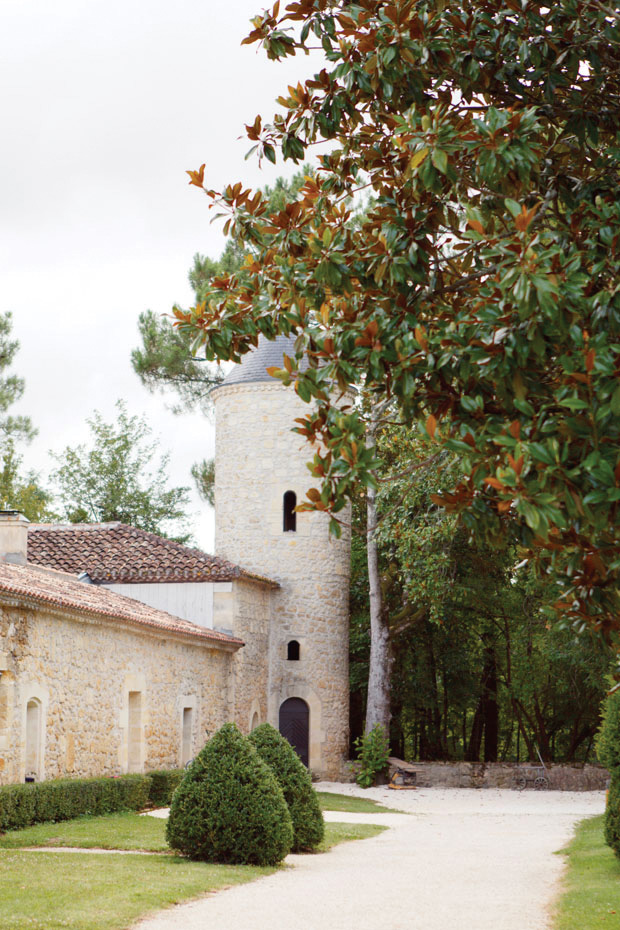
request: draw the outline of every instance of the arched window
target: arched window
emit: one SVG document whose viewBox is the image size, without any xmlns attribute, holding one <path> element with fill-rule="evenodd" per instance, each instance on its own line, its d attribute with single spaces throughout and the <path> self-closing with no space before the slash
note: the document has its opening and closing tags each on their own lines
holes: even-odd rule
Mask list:
<svg viewBox="0 0 620 930">
<path fill-rule="evenodd" d="M 259 725 L 259 716 L 258 712 L 255 711 L 252 717 L 251 725 L 249 730 L 254 731 Z"/>
<path fill-rule="evenodd" d="M 300 646 L 299 642 L 295 640 L 290 640 L 287 646 L 287 659 L 290 661 L 299 661 L 300 657 Z"/>
<path fill-rule="evenodd" d="M 292 491 L 286 491 L 283 498 L 283 532 L 296 532 L 296 514 L 295 510 L 296 504 L 296 494 Z"/>
</svg>

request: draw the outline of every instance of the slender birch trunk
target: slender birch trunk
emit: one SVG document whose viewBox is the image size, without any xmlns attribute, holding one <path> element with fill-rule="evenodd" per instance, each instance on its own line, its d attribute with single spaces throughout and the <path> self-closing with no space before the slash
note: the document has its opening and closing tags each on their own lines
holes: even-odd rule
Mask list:
<svg viewBox="0 0 620 930">
<path fill-rule="evenodd" d="M 390 720 L 390 685 L 391 663 L 388 619 L 383 600 L 378 560 L 378 547 L 376 539 L 377 522 L 376 493 L 375 488 L 369 488 L 367 494 L 367 558 L 369 582 L 371 642 L 365 732 L 368 733 L 376 724 L 380 724 L 388 735 Z M 369 447 L 373 449 L 376 444 L 376 433 L 378 422 L 378 415 L 373 411 L 371 415 L 367 441 Z"/>
</svg>

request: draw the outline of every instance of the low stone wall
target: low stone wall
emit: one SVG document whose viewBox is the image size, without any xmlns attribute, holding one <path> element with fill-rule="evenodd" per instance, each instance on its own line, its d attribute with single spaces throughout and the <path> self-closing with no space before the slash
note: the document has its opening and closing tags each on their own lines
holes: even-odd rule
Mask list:
<svg viewBox="0 0 620 930">
<path fill-rule="evenodd" d="M 527 789 L 534 789 L 533 780 L 538 773 L 530 765 L 511 763 L 484 763 L 416 762 L 406 766 L 416 771 L 416 783 L 418 787 L 485 788 L 514 788 L 516 771 L 524 772 L 528 780 Z M 605 790 L 608 786 L 609 772 L 600 766 L 577 764 L 573 765 L 553 765 L 547 767 L 546 775 L 551 790 L 576 791 Z M 394 770 L 394 762 L 390 768 L 390 777 Z"/>
</svg>

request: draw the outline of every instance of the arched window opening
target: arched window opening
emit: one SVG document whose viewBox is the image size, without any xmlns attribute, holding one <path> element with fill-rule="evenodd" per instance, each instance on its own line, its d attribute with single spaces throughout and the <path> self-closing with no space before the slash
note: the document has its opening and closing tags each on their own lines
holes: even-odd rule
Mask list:
<svg viewBox="0 0 620 930">
<path fill-rule="evenodd" d="M 295 510 L 296 504 L 296 494 L 292 491 L 286 491 L 283 498 L 283 532 L 296 532 L 296 514 Z"/>
<path fill-rule="evenodd" d="M 41 733 L 42 711 L 41 703 L 36 699 L 32 699 L 27 702 L 26 713 L 26 741 L 25 764 L 25 781 L 39 781 L 41 777 Z"/>
<path fill-rule="evenodd" d="M 258 712 L 255 711 L 252 717 L 251 725 L 250 730 L 253 731 L 259 726 L 259 716 Z"/>
<path fill-rule="evenodd" d="M 299 661 L 300 657 L 300 646 L 299 642 L 295 640 L 291 640 L 287 646 L 287 657 L 288 661 Z"/>
</svg>

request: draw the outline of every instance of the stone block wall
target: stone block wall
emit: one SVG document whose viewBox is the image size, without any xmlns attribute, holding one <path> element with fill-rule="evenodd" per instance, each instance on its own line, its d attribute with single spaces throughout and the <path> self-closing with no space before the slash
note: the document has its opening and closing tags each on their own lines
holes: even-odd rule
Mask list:
<svg viewBox="0 0 620 930">
<path fill-rule="evenodd" d="M 126 771 L 176 767 L 182 762 L 183 709 L 192 708 L 191 750 L 194 755 L 204 743 L 206 730 L 213 731 L 232 717 L 231 670 L 233 654 L 191 637 L 132 628 L 128 625 L 77 614 L 4 605 L 0 611 L 0 650 L 5 668 L 0 679 L 0 783 L 22 782 L 27 771 L 38 765 L 37 779 L 119 774 Z M 32 734 L 39 727 L 39 744 L 33 745 Z M 30 729 L 30 745 L 25 745 L 28 725 Z"/>
<path fill-rule="evenodd" d="M 266 722 L 268 718 L 267 698 L 269 685 L 269 640 L 272 612 L 272 599 L 274 590 L 259 583 L 239 579 L 232 584 L 232 629 L 235 636 L 244 640 L 245 646 L 236 653 L 233 660 L 233 684 L 235 721 L 243 733 L 249 733 L 253 725 Z"/>
<path fill-rule="evenodd" d="M 292 389 L 276 383 L 261 382 L 224 385 L 213 392 L 216 410 L 216 464 L 215 487 L 217 555 L 279 582 L 280 589 L 272 593 L 273 611 L 269 649 L 269 694 L 268 721 L 277 727 L 280 705 L 290 697 L 301 697 L 310 707 L 310 769 L 325 777 L 339 777 L 348 746 L 348 594 L 350 563 L 350 539 L 347 525 L 340 540 L 329 537 L 327 516 L 320 513 L 297 513 L 295 532 L 283 532 L 283 498 L 286 491 L 294 491 L 299 504 L 305 499 L 306 491 L 317 484 L 306 467 L 314 452 L 293 429 L 295 419 L 309 410 Z M 294 639 L 300 643 L 300 661 L 287 660 L 287 644 Z"/>
<path fill-rule="evenodd" d="M 422 787 L 469 788 L 514 788 L 517 772 L 525 771 L 528 778 L 527 790 L 534 787 L 533 782 L 536 772 L 530 764 L 503 763 L 433 762 L 415 762 L 410 764 L 416 773 L 416 786 Z M 577 791 L 604 790 L 607 786 L 609 774 L 605 769 L 597 765 L 553 765 L 549 766 L 546 774 L 550 790 Z M 390 775 L 394 769 L 392 765 Z"/>
</svg>

